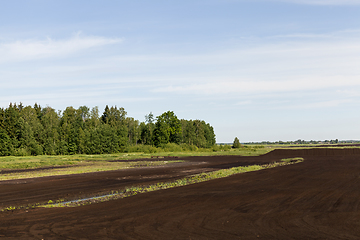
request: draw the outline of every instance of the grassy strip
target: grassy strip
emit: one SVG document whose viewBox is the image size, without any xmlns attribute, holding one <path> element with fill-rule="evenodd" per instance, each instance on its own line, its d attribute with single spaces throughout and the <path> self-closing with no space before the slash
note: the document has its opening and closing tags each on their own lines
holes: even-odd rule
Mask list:
<svg viewBox="0 0 360 240">
<path fill-rule="evenodd" d="M 169 161 L 153 161 L 152 162 L 150 158 L 149 161 L 122 162 L 102 162 L 104 161 L 96 162 L 82 162 L 76 165 L 69 167 L 63 168 L 45 169 L 41 169 L 28 172 L 22 172 L 6 173 L 0 174 L 0 180 L 7 180 L 22 179 L 39 177 L 54 176 L 74 174 L 78 174 L 94 172 L 107 171 L 124 169 L 141 167 L 158 166 L 165 165 L 170 163 L 185 162 L 181 160 Z"/>
<path fill-rule="evenodd" d="M 182 157 L 189 156 L 201 156 L 224 155 L 259 156 L 273 150 L 272 148 L 246 147 L 238 149 L 232 149 L 225 151 L 194 151 L 172 152 L 146 153 L 142 152 L 130 153 L 104 154 L 98 155 L 66 155 L 51 156 L 47 155 L 19 157 L 13 156 L 0 157 L 0 170 L 12 170 L 31 169 L 61 166 L 73 166 L 84 165 L 96 162 L 104 162 L 118 160 L 128 160 L 149 158 L 150 159 L 155 156 L 159 157 L 174 156 Z"/>
<path fill-rule="evenodd" d="M 162 182 L 155 184 L 144 186 L 135 186 L 129 187 L 124 190 L 120 191 L 112 191 L 107 195 L 88 198 L 84 200 L 80 200 L 68 202 L 65 203 L 61 200 L 56 201 L 55 203 L 51 200 L 46 204 L 38 206 L 43 207 L 49 208 L 56 207 L 73 207 L 112 200 L 136 195 L 139 194 L 154 191 L 176 187 L 184 186 L 196 183 L 204 182 L 209 180 L 227 177 L 236 174 L 260 170 L 270 168 L 298 163 L 302 162 L 304 159 L 299 157 L 297 158 L 293 158 L 283 159 L 279 162 L 271 163 L 273 164 L 256 165 L 235 167 L 228 169 L 223 169 L 216 171 L 211 172 L 192 175 L 170 182 Z"/>
</svg>

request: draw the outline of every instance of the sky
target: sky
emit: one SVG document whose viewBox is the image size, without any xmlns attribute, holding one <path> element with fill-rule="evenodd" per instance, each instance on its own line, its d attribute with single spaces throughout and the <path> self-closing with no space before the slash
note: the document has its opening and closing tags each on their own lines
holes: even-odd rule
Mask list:
<svg viewBox="0 0 360 240">
<path fill-rule="evenodd" d="M 217 143 L 230 143 L 237 137 L 243 142 L 338 139 L 343 140 L 359 140 L 360 100 L 360 0 L 183 0 L 179 1 L 157 0 L 114 1 L 110 0 L 18 0 L 14 1 L 0 0 L 0 107 L 7 108 L 10 102 L 32 106 L 36 103 L 62 111 L 69 106 L 77 107 L 86 105 L 90 108 L 98 106 L 101 113 L 106 105 L 124 107 L 128 116 L 143 121 L 151 111 L 156 117 L 167 111 L 173 111 L 179 119 L 197 119 L 204 120 L 214 126 Z"/>
</svg>

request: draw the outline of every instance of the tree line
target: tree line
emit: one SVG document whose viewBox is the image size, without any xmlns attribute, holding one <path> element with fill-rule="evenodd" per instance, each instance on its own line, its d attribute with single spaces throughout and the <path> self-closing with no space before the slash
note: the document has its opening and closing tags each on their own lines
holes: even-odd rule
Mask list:
<svg viewBox="0 0 360 240">
<path fill-rule="evenodd" d="M 253 144 L 270 145 L 274 145 L 272 144 L 280 145 L 284 145 L 301 144 L 330 144 L 349 143 L 356 143 L 360 141 L 347 140 L 343 141 L 339 141 L 338 139 L 330 140 L 316 140 L 318 141 L 312 140 L 308 141 L 300 139 L 299 139 L 295 141 L 277 141 L 273 142 L 269 141 L 255 142 L 250 142 L 245 144 Z"/>
<path fill-rule="evenodd" d="M 127 117 L 127 113 L 124 108 L 106 106 L 101 116 L 97 106 L 91 109 L 86 106 L 82 106 L 77 109 L 68 106 L 64 111 L 57 111 L 49 106 L 42 107 L 36 103 L 33 107 L 10 103 L 9 108 L 0 108 L 0 156 L 15 155 L 19 156 L 32 155 L 42 155 L 97 154 L 125 152 L 130 146 L 141 145 L 146 146 L 159 147 L 170 144 L 184 145 L 199 148 L 209 148 L 215 145 L 215 136 L 213 128 L 210 124 L 202 120 L 189 120 L 179 119 L 171 110 L 156 117 L 151 113 L 145 116 L 145 121 L 141 122 L 131 117 Z"/>
</svg>

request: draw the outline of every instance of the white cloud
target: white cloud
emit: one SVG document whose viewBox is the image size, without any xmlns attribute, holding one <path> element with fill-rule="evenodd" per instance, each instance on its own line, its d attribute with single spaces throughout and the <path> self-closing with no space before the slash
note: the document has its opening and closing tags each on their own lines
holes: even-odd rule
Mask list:
<svg viewBox="0 0 360 240">
<path fill-rule="evenodd" d="M 273 80 L 264 81 L 252 79 L 254 80 L 234 80 L 233 81 L 218 79 L 215 81 L 204 83 L 198 83 L 179 86 L 169 86 L 157 88 L 152 91 L 157 92 L 173 93 L 186 94 L 211 94 L 209 95 L 218 94 L 245 93 L 249 94 L 254 93 L 266 93 L 281 92 L 315 90 L 344 87 L 360 86 L 360 75 L 351 77 L 346 79 L 342 76 L 325 77 L 319 76 L 311 76 L 300 78 L 294 77 L 290 80 L 275 81 Z"/>
<path fill-rule="evenodd" d="M 105 45 L 118 43 L 122 41 L 122 39 L 116 38 L 113 39 L 95 36 L 83 36 L 80 34 L 75 34 L 72 38 L 68 39 L 56 40 L 49 38 L 45 40 L 19 40 L 14 42 L 6 43 L 0 43 L 0 62 L 23 61 L 46 58 L 50 58 L 54 57 L 65 56 L 81 51 L 96 47 Z"/>
<path fill-rule="evenodd" d="M 312 108 L 322 108 L 337 107 L 344 104 L 353 102 L 353 100 L 349 99 L 334 99 L 336 100 L 332 100 L 317 102 L 312 103 L 296 106 L 292 108 L 303 108 L 307 109 Z"/>
<path fill-rule="evenodd" d="M 337 93 L 343 96 L 354 97 L 360 97 L 360 90 L 354 89 L 349 89 L 345 90 L 338 90 Z"/>
</svg>

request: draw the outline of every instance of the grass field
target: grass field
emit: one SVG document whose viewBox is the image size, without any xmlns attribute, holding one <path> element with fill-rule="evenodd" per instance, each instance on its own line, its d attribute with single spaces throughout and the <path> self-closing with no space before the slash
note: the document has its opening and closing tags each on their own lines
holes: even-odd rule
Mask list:
<svg viewBox="0 0 360 240">
<path fill-rule="evenodd" d="M 107 171 L 124 169 L 128 168 L 141 167 L 158 166 L 178 162 L 182 162 L 181 160 L 173 161 L 152 161 L 148 160 L 150 161 L 120 162 L 93 161 L 81 161 L 73 165 L 69 166 L 64 166 L 64 168 L 58 168 L 42 169 L 42 168 L 31 171 L 6 172 L 0 175 L 0 181 L 3 180 L 19 179 L 39 177 L 52 176 L 64 175 L 75 174 L 88 173 L 92 172 Z"/>
</svg>

